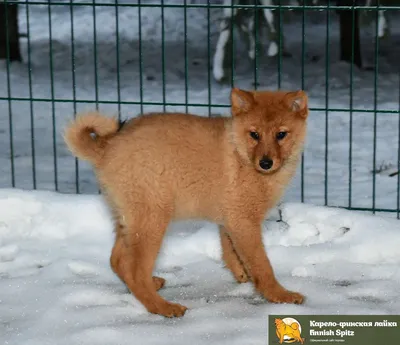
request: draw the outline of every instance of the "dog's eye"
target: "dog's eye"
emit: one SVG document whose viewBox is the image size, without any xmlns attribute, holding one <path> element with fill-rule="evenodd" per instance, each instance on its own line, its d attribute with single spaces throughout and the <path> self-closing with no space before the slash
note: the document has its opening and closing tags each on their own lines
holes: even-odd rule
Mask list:
<svg viewBox="0 0 400 345">
<path fill-rule="evenodd" d="M 258 132 L 252 131 L 251 130 L 250 135 L 254 140 L 259 140 L 259 136 Z"/>
<path fill-rule="evenodd" d="M 287 134 L 287 132 L 278 132 L 276 136 L 277 140 L 281 140 L 285 138 Z"/>
</svg>

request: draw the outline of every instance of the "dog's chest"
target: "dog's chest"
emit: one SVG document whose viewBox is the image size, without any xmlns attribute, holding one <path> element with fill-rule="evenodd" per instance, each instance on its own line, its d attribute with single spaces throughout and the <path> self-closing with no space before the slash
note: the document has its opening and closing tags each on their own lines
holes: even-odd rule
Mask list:
<svg viewBox="0 0 400 345">
<path fill-rule="evenodd" d="M 272 175 L 259 176 L 259 179 L 256 180 L 251 187 L 249 185 L 248 190 L 251 190 L 255 198 L 267 209 L 275 206 L 279 201 L 282 197 L 294 174 L 294 171 L 290 170 L 286 170 Z"/>
</svg>

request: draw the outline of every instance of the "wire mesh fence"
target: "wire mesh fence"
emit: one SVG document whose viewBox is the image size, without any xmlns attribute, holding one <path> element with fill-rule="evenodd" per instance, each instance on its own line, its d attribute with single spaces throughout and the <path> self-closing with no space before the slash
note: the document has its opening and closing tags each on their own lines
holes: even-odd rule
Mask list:
<svg viewBox="0 0 400 345">
<path fill-rule="evenodd" d="M 143 1 L 123 0 L 84 1 L 6 1 L 0 2 L 0 59 L 4 61 L 0 68 L 1 147 L 0 151 L 1 187 L 52 190 L 63 192 L 92 193 L 98 190 L 91 167 L 84 162 L 78 162 L 68 153 L 62 138 L 62 128 L 79 111 L 97 108 L 108 114 L 127 118 L 149 111 L 178 111 L 195 113 L 204 116 L 229 115 L 229 93 L 232 86 L 248 89 L 305 89 L 310 97 L 311 115 L 307 144 L 298 174 L 287 192 L 285 199 L 376 212 L 385 211 L 400 216 L 400 119 L 400 1 L 191 1 L 187 0 Z"/>
</svg>

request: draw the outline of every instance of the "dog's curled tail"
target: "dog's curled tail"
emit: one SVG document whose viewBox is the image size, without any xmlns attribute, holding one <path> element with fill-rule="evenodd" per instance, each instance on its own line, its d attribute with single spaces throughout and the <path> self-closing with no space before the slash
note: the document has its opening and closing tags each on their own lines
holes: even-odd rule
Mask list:
<svg viewBox="0 0 400 345">
<path fill-rule="evenodd" d="M 69 149 L 73 155 L 81 159 L 86 160 L 94 164 L 100 160 L 102 156 L 109 139 L 115 135 L 119 128 L 119 121 L 115 118 L 107 117 L 97 112 L 89 112 L 91 113 L 78 114 L 76 118 L 65 130 L 64 135 L 64 139 Z"/>
</svg>

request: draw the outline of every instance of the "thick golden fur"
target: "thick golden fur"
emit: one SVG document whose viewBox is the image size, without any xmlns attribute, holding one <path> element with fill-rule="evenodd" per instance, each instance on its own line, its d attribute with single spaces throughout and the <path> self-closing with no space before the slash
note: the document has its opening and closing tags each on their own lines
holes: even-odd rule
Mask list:
<svg viewBox="0 0 400 345">
<path fill-rule="evenodd" d="M 173 220 L 194 218 L 206 219 L 219 224 L 224 261 L 238 282 L 252 280 L 257 290 L 269 301 L 280 303 L 303 303 L 303 296 L 282 287 L 276 279 L 262 242 L 261 224 L 268 210 L 275 206 L 296 169 L 306 133 L 306 121 L 308 114 L 307 95 L 302 91 L 291 92 L 277 91 L 248 91 L 233 89 L 231 95 L 231 118 L 208 118 L 185 114 L 147 114 L 130 120 L 118 132 L 118 121 L 95 113 L 81 115 L 66 129 L 65 138 L 67 145 L 76 156 L 92 163 L 103 192 L 114 214 L 116 222 L 116 238 L 110 261 L 113 270 L 150 312 L 170 317 L 184 315 L 186 307 L 166 301 L 156 291 L 164 285 L 164 279 L 151 276 L 167 225 Z M 260 162 L 266 156 L 274 162 L 269 170 L 261 169 Z M 277 140 L 278 132 L 287 132 L 285 139 Z M 259 137 L 256 141 L 249 132 L 257 132 Z"/>
<path fill-rule="evenodd" d="M 103 154 L 104 149 L 103 148 L 106 143 L 109 136 L 113 136 L 118 130 L 118 121 L 115 119 L 102 116 L 99 114 L 94 112 L 85 114 L 85 116 L 78 116 L 73 125 L 65 132 L 65 136 L 64 138 L 67 143 L 69 148 L 74 155 L 84 160 L 87 160 L 94 164 Z M 97 140 L 93 140 L 92 134 L 97 135 Z"/>
</svg>

